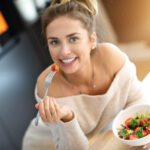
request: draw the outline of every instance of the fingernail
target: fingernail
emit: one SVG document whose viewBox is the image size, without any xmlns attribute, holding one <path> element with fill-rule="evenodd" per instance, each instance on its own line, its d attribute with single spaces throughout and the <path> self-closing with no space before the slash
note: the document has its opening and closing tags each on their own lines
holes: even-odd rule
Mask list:
<svg viewBox="0 0 150 150">
<path fill-rule="evenodd" d="M 36 105 L 35 103 L 35 108 L 38 109 L 39 109 L 39 103 L 37 103 Z"/>
</svg>

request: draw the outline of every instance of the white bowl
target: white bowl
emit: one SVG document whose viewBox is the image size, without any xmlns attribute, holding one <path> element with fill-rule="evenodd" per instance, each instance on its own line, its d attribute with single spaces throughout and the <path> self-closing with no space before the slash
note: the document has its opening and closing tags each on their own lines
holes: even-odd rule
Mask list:
<svg viewBox="0 0 150 150">
<path fill-rule="evenodd" d="M 126 144 L 132 146 L 141 146 L 146 144 L 150 142 L 150 134 L 142 138 L 140 138 L 136 140 L 126 140 L 119 137 L 118 132 L 118 128 L 120 128 L 122 123 L 123 125 L 125 121 L 125 120 L 130 117 L 134 116 L 138 113 L 140 113 L 149 112 L 150 114 L 150 105 L 146 104 L 140 104 L 136 105 L 129 107 L 126 109 L 121 111 L 115 118 L 113 122 L 112 129 L 115 136 L 116 138 L 117 136 L 117 139 Z"/>
</svg>

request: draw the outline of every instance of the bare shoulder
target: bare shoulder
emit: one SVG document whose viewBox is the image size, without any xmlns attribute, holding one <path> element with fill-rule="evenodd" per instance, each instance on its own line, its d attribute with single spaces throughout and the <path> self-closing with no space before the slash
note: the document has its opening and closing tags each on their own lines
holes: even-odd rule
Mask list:
<svg viewBox="0 0 150 150">
<path fill-rule="evenodd" d="M 98 45 L 98 51 L 99 59 L 101 59 L 101 63 L 103 63 L 107 69 L 113 72 L 114 73 L 116 73 L 121 69 L 125 62 L 125 58 L 123 53 L 118 47 L 113 44 L 109 43 L 102 43 Z"/>
<path fill-rule="evenodd" d="M 41 72 L 37 79 L 37 93 L 39 97 L 43 97 L 45 90 L 44 82 L 46 77 L 49 73 L 51 70 L 51 66 L 47 67 L 44 71 Z"/>
</svg>

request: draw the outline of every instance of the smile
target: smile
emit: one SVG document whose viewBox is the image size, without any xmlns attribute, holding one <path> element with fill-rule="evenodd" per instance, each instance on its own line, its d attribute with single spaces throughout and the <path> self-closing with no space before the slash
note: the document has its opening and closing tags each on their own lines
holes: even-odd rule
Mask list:
<svg viewBox="0 0 150 150">
<path fill-rule="evenodd" d="M 76 60 L 76 57 L 72 57 L 74 58 L 61 59 L 61 62 L 65 64 L 67 64 L 71 63 Z"/>
</svg>

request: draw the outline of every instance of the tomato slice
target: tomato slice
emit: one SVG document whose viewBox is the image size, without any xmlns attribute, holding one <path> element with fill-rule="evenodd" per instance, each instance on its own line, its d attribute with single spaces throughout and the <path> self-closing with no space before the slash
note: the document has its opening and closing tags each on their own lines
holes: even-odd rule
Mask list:
<svg viewBox="0 0 150 150">
<path fill-rule="evenodd" d="M 134 118 L 131 117 L 127 119 L 126 118 L 125 125 L 127 127 L 131 126 L 130 125 L 130 121 Z"/>
<path fill-rule="evenodd" d="M 139 131 L 140 129 L 140 127 L 136 127 L 135 131 Z"/>
<path fill-rule="evenodd" d="M 142 131 L 143 137 L 149 134 L 149 131 L 145 130 Z"/>
<path fill-rule="evenodd" d="M 135 140 L 140 138 L 135 134 L 129 136 L 129 140 Z"/>
<path fill-rule="evenodd" d="M 143 127 L 148 121 L 148 119 L 144 118 L 146 119 L 142 119 L 141 118 L 140 123 Z"/>
<path fill-rule="evenodd" d="M 147 127 L 146 128 L 147 134 L 150 134 L 150 126 L 149 126 Z"/>
</svg>

